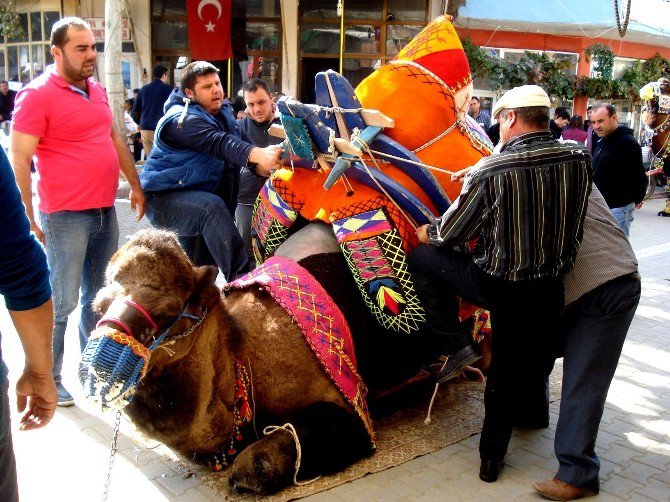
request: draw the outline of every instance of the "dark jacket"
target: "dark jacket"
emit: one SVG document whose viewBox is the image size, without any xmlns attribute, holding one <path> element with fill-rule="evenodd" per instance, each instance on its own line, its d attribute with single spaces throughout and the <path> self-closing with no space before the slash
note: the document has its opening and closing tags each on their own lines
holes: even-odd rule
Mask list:
<svg viewBox="0 0 670 502">
<path fill-rule="evenodd" d="M 563 130 L 557 125 L 553 119 L 551 119 L 549 123 L 550 127 L 550 131 L 552 135 L 553 139 L 559 139 L 561 136 Z"/>
<path fill-rule="evenodd" d="M 486 131 L 486 133 L 494 146 L 497 145 L 500 140 L 500 126 L 499 122 L 496 122 L 496 123 L 489 127 Z"/>
<path fill-rule="evenodd" d="M 14 108 L 15 100 L 17 93 L 16 91 L 10 89 L 7 95 L 0 94 L 0 115 L 2 115 L 2 121 L 11 120 Z"/>
<path fill-rule="evenodd" d="M 157 125 L 154 146 L 141 174 L 140 179 L 143 190 L 149 192 L 172 190 L 200 190 L 219 194 L 234 215 L 239 185 L 239 174 L 240 166 L 245 166 L 250 153 L 254 146 L 249 142 L 232 115 L 232 107 L 226 99 L 220 112 L 213 116 L 193 102 L 190 102 L 180 128 L 178 122 L 185 108 L 184 95 L 180 90 L 175 89 L 165 104 L 166 112 Z"/>
<path fill-rule="evenodd" d="M 604 197 L 610 208 L 622 207 L 631 203 L 641 203 L 645 195 L 647 184 L 647 179 L 642 162 L 641 148 L 635 139 L 631 128 L 624 126 L 620 126 L 605 138 L 598 138 L 593 144 L 593 158 L 594 182 Z"/>
<path fill-rule="evenodd" d="M 158 122 L 163 115 L 164 111 L 164 104 L 169 97 L 173 89 L 171 86 L 163 82 L 159 79 L 153 79 L 150 83 L 142 87 L 139 92 L 137 97 L 134 101 L 132 111 L 133 117 L 143 130 L 155 130 Z"/>
<path fill-rule="evenodd" d="M 258 123 L 249 117 L 245 117 L 238 121 L 242 130 L 254 145 L 261 148 L 281 143 L 282 139 L 269 135 L 269 129 L 273 123 L 279 123 L 279 119 L 275 119 L 264 123 Z M 238 203 L 252 205 L 268 178 L 257 175 L 248 169 L 242 167 L 240 175 L 240 188 L 238 198 Z"/>
</svg>

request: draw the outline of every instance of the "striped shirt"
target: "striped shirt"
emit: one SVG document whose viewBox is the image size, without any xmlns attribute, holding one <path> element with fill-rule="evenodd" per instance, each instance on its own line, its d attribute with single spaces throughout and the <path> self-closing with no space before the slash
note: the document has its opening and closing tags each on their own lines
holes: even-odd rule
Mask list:
<svg viewBox="0 0 670 502">
<path fill-rule="evenodd" d="M 610 281 L 637 271 L 637 260 L 629 241 L 618 225 L 604 199 L 594 184 L 589 199 L 584 226 L 584 236 L 578 250 L 574 268 L 564 277 L 565 297 L 565 305 L 569 305 L 598 287 Z"/>
<path fill-rule="evenodd" d="M 591 157 L 584 147 L 571 142 L 563 144 L 554 140 L 548 130 L 520 135 L 506 142 L 500 153 L 480 160 L 466 177 L 461 194 L 452 206 L 427 229 L 431 243 L 437 245 L 457 245 L 478 237 L 473 256 L 474 262 L 485 272 L 500 279 L 517 281 L 559 276 L 572 268 L 582 236 L 583 226 L 591 184 Z"/>
</svg>

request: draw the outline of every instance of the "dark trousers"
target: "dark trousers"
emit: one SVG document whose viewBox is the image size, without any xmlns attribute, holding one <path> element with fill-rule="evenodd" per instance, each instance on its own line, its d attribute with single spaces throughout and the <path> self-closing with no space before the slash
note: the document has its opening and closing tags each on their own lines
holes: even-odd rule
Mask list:
<svg viewBox="0 0 670 502">
<path fill-rule="evenodd" d="M 525 281 L 507 281 L 496 278 L 482 271 L 472 260 L 470 255 L 442 247 L 423 245 L 413 250 L 408 257 L 408 264 L 418 295 L 422 302 L 432 334 L 436 339 L 441 335 L 446 353 L 452 353 L 469 343 L 469 333 L 458 332 L 458 305 L 457 295 L 490 311 L 493 333 L 491 363 L 488 374 L 485 395 L 485 417 L 480 450 L 482 457 L 498 460 L 505 456 L 517 410 L 526 396 L 535 396 L 545 389 L 542 377 L 552 357 L 555 344 L 557 322 L 564 303 L 562 278 L 547 278 Z"/>
<path fill-rule="evenodd" d="M 561 330 L 564 337 L 563 381 L 559 417 L 555 437 L 555 451 L 559 464 L 557 478 L 574 486 L 583 487 L 597 487 L 600 463 L 594 449 L 608 391 L 615 372 L 625 339 L 639 301 L 641 288 L 638 274 L 631 274 L 607 283 L 589 293 L 567 308 L 561 320 Z"/>
<path fill-rule="evenodd" d="M 8 382 L 6 378 L 0 386 L 0 500 L 10 502 L 19 501 L 16 470 L 12 441 L 10 423 L 10 416 L 8 396 Z"/>
<path fill-rule="evenodd" d="M 201 191 L 191 190 L 154 193 L 148 194 L 146 206 L 146 215 L 154 227 L 170 229 L 178 235 L 180 243 L 191 260 L 197 265 L 210 265 L 212 258 L 229 283 L 248 271 L 249 262 L 243 242 L 236 228 L 229 210 L 223 200 L 217 195 Z"/>
</svg>

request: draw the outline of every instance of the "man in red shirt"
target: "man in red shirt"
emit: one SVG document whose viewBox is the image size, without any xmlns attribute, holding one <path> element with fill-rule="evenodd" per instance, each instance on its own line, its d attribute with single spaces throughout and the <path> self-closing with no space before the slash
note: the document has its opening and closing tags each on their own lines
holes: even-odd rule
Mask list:
<svg viewBox="0 0 670 502">
<path fill-rule="evenodd" d="M 45 245 L 54 300 L 55 320 L 53 340 L 53 374 L 57 384 L 60 406 L 73 405 L 73 398 L 61 384 L 64 338 L 68 316 L 76 307 L 81 287 L 81 316 L 79 324 L 80 345 L 82 349 L 95 325 L 92 301 L 103 284 L 105 269 L 118 244 L 118 227 L 114 205 L 120 170 L 131 186 L 130 200 L 139 220 L 143 215 L 145 201 L 129 150 L 114 124 L 105 89 L 93 77 L 97 53 L 95 39 L 89 25 L 79 18 L 69 17 L 61 20 L 52 27 L 51 50 L 55 63 L 17 94 L 10 145 L 10 158 L 32 230 Z M 33 211 L 30 165 L 33 155 L 38 176 L 39 218 Z"/>
</svg>

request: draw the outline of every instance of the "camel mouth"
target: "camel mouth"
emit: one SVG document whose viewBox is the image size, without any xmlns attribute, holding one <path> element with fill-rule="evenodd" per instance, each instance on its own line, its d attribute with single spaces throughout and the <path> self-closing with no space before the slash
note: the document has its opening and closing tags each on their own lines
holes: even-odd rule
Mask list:
<svg viewBox="0 0 670 502">
<path fill-rule="evenodd" d="M 121 410 L 132 401 L 136 389 L 139 382 L 144 375 L 148 362 L 147 358 L 135 352 L 131 346 L 112 336 L 104 336 L 90 339 L 83 352 L 78 371 L 80 381 L 86 398 L 99 405 L 103 411 L 111 409 Z"/>
</svg>

